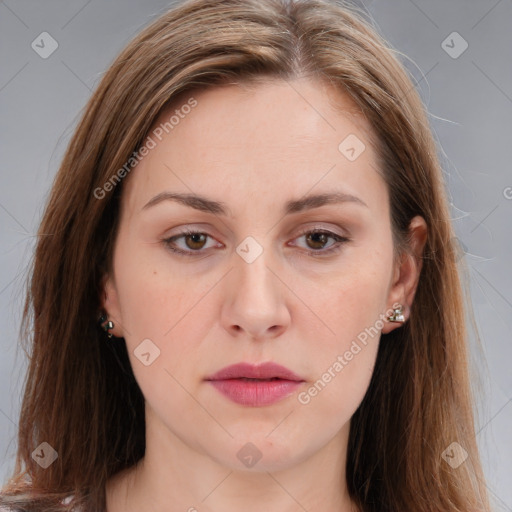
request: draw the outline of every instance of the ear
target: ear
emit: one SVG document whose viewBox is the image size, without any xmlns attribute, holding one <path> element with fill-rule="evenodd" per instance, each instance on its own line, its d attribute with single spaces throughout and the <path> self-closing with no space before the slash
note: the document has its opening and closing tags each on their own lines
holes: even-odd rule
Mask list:
<svg viewBox="0 0 512 512">
<path fill-rule="evenodd" d="M 424 247 L 427 239 L 427 226 L 425 220 L 420 216 L 416 216 L 411 221 L 409 227 L 409 247 L 401 256 L 399 260 L 395 265 L 393 278 L 388 296 L 388 311 L 392 310 L 393 304 L 398 303 L 402 305 L 403 312 L 406 322 L 410 314 L 410 309 L 413 302 L 419 280 L 420 273 L 422 268 L 422 259 Z M 386 320 L 381 333 L 386 334 L 390 332 L 402 324 L 391 322 Z"/>
<path fill-rule="evenodd" d="M 101 284 L 101 299 L 100 301 L 102 309 L 106 312 L 108 319 L 114 323 L 114 328 L 109 331 L 111 333 L 116 337 L 124 337 L 122 326 L 122 317 L 119 303 L 118 294 L 113 277 L 107 274 L 105 274 L 102 279 Z"/>
</svg>

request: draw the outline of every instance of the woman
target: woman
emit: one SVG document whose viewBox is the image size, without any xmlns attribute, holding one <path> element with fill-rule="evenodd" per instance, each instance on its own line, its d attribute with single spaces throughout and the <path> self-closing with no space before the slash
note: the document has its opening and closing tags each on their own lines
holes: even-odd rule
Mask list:
<svg viewBox="0 0 512 512">
<path fill-rule="evenodd" d="M 17 463 L 0 503 L 13 510 L 152 511 L 308 510 L 353 511 L 489 511 L 475 437 L 467 364 L 464 304 L 442 175 L 424 107 L 404 69 L 375 31 L 352 9 L 319 0 L 222 0 L 214 2 L 191 0 L 169 11 L 133 40 L 111 66 L 90 101 L 63 160 L 40 227 L 32 277 L 24 313 L 25 338 L 30 340 L 31 359 L 21 413 Z"/>
</svg>

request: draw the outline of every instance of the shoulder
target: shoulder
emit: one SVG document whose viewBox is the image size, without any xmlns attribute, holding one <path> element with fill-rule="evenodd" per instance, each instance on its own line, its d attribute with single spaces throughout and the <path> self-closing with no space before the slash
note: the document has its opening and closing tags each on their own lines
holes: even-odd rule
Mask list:
<svg viewBox="0 0 512 512">
<path fill-rule="evenodd" d="M 16 507 L 13 504 L 12 508 L 10 505 L 9 507 L 5 505 L 0 505 L 0 512 L 22 512 L 22 510 L 21 509 Z"/>
<path fill-rule="evenodd" d="M 73 501 L 74 497 L 74 495 L 70 495 L 63 499 L 61 503 L 64 505 L 68 505 L 69 504 Z M 77 505 L 70 509 L 70 512 L 84 512 L 84 508 L 79 505 Z"/>
<path fill-rule="evenodd" d="M 14 504 L 11 506 L 1 505 L 0 503 L 0 512 L 25 512 L 25 510 L 18 505 Z M 68 505 L 73 499 L 73 495 L 70 495 L 65 498 L 60 502 L 64 505 Z M 84 512 L 84 511 L 83 507 L 77 506 L 69 510 L 73 512 Z"/>
</svg>

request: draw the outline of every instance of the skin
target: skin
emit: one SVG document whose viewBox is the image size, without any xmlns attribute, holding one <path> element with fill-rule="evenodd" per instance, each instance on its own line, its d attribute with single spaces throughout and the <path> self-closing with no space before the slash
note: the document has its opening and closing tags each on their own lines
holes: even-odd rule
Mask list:
<svg viewBox="0 0 512 512">
<path fill-rule="evenodd" d="M 114 323 L 113 335 L 125 338 L 133 370 L 146 401 L 146 455 L 139 464 L 114 476 L 107 484 L 107 511 L 262 511 L 337 510 L 345 512 L 357 510 L 347 494 L 345 468 L 350 419 L 365 396 L 373 371 L 381 335 L 401 326 L 397 323 L 377 321 L 396 303 L 402 303 L 407 320 L 417 284 L 426 234 L 425 220 L 416 216 L 411 223 L 411 252 L 394 261 L 387 187 L 377 170 L 376 156 L 366 135 L 370 129 L 349 98 L 326 85 L 301 78 L 292 84 L 274 80 L 246 90 L 233 84 L 193 93 L 198 105 L 143 158 L 124 183 L 119 231 L 115 243 L 112 273 L 104 278 L 104 307 Z M 272 405 L 259 408 L 234 404 L 203 379 L 224 367 L 242 361 L 257 363 L 272 360 L 294 371 L 305 380 L 297 392 Z M 144 210 L 144 205 L 162 191 L 198 194 L 224 203 L 232 216 L 202 212 L 169 199 Z M 288 200 L 335 190 L 356 196 L 366 203 L 344 202 L 284 215 L 282 209 Z M 381 328 L 341 370 L 333 373 L 332 364 L 349 349 L 359 333 L 374 325 Z M 336 252 L 323 256 L 309 255 L 308 251 L 322 252 L 337 244 L 334 239 L 303 235 L 300 230 L 327 230 L 350 239 Z M 181 228 L 190 228 L 209 235 L 206 239 L 181 236 L 173 246 L 201 254 L 188 257 L 171 252 L 163 240 L 179 234 Z M 348 134 L 355 134 L 367 147 L 354 161 L 349 161 L 337 148 Z M 161 354 L 147 367 L 133 353 L 143 339 L 151 339 Z M 235 251 L 248 235 L 254 238 L 264 251 L 250 264 Z M 298 393 L 307 391 L 330 367 L 333 379 L 305 405 L 298 400 Z M 250 441 L 262 456 L 253 467 L 246 467 L 236 455 Z M 170 117 L 166 112 L 154 126 Z M 334 101 L 346 111 L 334 108 Z"/>
</svg>

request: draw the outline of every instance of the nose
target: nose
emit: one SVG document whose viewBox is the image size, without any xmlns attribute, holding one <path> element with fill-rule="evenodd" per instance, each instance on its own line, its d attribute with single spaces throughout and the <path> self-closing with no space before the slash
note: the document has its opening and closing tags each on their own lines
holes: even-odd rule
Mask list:
<svg viewBox="0 0 512 512">
<path fill-rule="evenodd" d="M 244 338 L 261 339 L 277 337 L 286 330 L 290 322 L 290 314 L 285 300 L 287 288 L 284 281 L 272 267 L 272 263 L 267 256 L 267 251 L 263 251 L 255 260 L 249 263 L 241 257 L 234 255 L 234 267 L 227 277 L 225 283 L 225 295 L 227 300 L 223 301 L 221 320 L 223 326 L 233 336 Z"/>
</svg>

